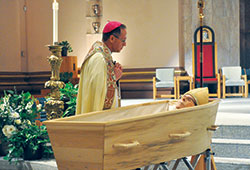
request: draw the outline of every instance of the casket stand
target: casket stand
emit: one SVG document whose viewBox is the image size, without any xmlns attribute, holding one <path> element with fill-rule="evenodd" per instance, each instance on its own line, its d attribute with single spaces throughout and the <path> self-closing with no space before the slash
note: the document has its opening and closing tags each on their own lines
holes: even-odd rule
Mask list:
<svg viewBox="0 0 250 170">
<path fill-rule="evenodd" d="M 208 104 L 176 110 L 167 111 L 172 102 L 166 101 L 159 101 L 122 107 L 108 110 L 88 113 L 70 117 L 52 120 L 44 122 L 47 127 L 53 150 L 59 170 L 129 170 L 148 165 L 172 160 L 188 156 L 200 154 L 210 148 L 212 133 L 210 130 L 214 125 L 219 104 L 219 100 L 209 101 Z"/>
</svg>

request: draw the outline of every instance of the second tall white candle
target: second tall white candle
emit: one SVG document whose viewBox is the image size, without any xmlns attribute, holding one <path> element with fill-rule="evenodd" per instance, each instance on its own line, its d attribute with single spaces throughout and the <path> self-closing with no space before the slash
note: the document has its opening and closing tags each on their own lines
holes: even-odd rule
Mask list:
<svg viewBox="0 0 250 170">
<path fill-rule="evenodd" d="M 54 45 L 57 41 L 58 43 L 58 17 L 59 3 L 55 0 L 54 1 L 52 5 L 53 13 L 53 43 Z"/>
</svg>

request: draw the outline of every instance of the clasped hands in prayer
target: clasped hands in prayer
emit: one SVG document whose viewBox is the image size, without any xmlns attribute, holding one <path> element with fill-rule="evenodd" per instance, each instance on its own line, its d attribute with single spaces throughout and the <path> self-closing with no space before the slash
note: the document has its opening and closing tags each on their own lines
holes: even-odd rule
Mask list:
<svg viewBox="0 0 250 170">
<path fill-rule="evenodd" d="M 122 76 L 122 69 L 123 71 L 121 64 L 116 62 L 115 64 L 114 71 L 116 77 L 116 81 L 120 79 Z"/>
</svg>

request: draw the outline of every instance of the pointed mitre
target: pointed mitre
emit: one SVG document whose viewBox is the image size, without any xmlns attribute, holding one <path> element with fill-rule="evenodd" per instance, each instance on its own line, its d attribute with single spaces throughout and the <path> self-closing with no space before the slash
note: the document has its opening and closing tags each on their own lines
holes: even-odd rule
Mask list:
<svg viewBox="0 0 250 170">
<path fill-rule="evenodd" d="M 189 91 L 184 94 L 185 95 L 191 95 L 194 99 L 195 100 L 197 105 L 200 105 L 208 103 L 208 88 L 206 87 L 202 88 L 197 88 Z"/>
</svg>

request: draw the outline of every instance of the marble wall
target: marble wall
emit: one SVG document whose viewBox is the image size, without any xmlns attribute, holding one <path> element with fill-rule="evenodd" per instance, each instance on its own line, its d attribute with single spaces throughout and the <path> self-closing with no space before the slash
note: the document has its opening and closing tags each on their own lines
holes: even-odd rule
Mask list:
<svg viewBox="0 0 250 170">
<path fill-rule="evenodd" d="M 204 25 L 207 25 L 214 29 L 215 35 L 215 42 L 217 43 L 218 65 L 218 69 L 224 66 L 231 66 L 240 65 L 240 28 L 239 17 L 240 5 L 239 0 L 205 0 L 204 19 Z M 192 51 L 193 35 L 196 28 L 199 27 L 199 21 L 198 14 L 197 1 L 192 0 L 179 0 L 180 16 L 180 32 L 182 32 L 182 35 L 180 34 L 183 40 L 180 45 L 182 47 L 180 53 L 184 55 L 184 65 L 189 74 L 192 75 Z"/>
</svg>

